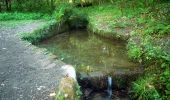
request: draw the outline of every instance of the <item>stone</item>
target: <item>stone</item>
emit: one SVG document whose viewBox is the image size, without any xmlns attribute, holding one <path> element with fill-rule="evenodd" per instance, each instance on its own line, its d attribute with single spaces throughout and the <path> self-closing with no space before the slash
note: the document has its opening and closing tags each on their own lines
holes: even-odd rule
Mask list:
<svg viewBox="0 0 170 100">
<path fill-rule="evenodd" d="M 64 76 L 66 76 L 74 79 L 74 81 L 77 81 L 76 77 L 76 73 L 75 68 L 71 65 L 65 65 L 63 67 L 62 65 L 62 69 L 64 70 L 64 73 L 65 71 Z"/>
<path fill-rule="evenodd" d="M 76 81 L 72 78 L 67 76 L 63 78 L 62 77 L 59 87 L 59 92 L 57 93 L 56 100 L 60 99 L 58 98 L 63 98 L 65 100 L 74 100 L 76 95 L 75 91 L 76 93 Z"/>
</svg>

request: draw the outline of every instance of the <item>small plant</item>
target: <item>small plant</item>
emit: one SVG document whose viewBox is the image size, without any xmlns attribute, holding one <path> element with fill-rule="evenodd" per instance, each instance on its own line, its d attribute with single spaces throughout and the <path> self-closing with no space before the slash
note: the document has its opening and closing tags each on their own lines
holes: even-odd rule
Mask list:
<svg viewBox="0 0 170 100">
<path fill-rule="evenodd" d="M 154 78 L 150 76 L 148 77 L 147 77 L 139 79 L 135 82 L 133 82 L 130 93 L 131 95 L 131 99 L 136 100 L 161 100 L 160 96 L 157 90 L 156 90 L 154 85 L 153 84 L 153 80 Z"/>
<path fill-rule="evenodd" d="M 129 41 L 127 48 L 129 49 L 128 52 L 129 57 L 134 60 L 140 60 L 141 57 L 143 52 L 141 47 L 134 42 L 132 40 L 130 43 Z"/>
<path fill-rule="evenodd" d="M 72 5 L 68 3 L 63 3 L 61 4 L 57 7 L 57 8 L 54 13 L 55 19 L 58 20 L 56 21 L 61 23 L 64 22 L 70 17 L 72 13 L 73 5 Z"/>
<path fill-rule="evenodd" d="M 65 100 L 64 95 L 65 94 L 58 93 L 61 95 L 56 96 L 55 100 Z"/>
<path fill-rule="evenodd" d="M 76 86 L 76 95 L 75 100 L 80 100 L 80 99 L 82 95 L 82 93 L 80 85 L 77 83 Z"/>
</svg>

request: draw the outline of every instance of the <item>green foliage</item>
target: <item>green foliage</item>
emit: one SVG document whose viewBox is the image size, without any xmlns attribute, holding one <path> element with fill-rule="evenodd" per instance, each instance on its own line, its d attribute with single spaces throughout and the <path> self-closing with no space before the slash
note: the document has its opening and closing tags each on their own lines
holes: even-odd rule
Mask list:
<svg viewBox="0 0 170 100">
<path fill-rule="evenodd" d="M 80 99 L 82 95 L 81 88 L 79 84 L 77 82 L 76 87 L 76 95 L 75 100 L 80 100 Z"/>
<path fill-rule="evenodd" d="M 49 15 L 45 14 L 37 13 L 22 13 L 16 12 L 12 13 L 8 13 L 4 12 L 6 13 L 0 13 L 0 21 L 13 20 L 31 20 L 46 19 L 50 19 Z"/>
<path fill-rule="evenodd" d="M 81 28 L 86 27 L 88 23 L 88 19 L 87 15 L 78 9 L 74 9 L 73 8 L 72 13 L 67 21 L 67 23 L 68 23 L 70 28 Z"/>
<path fill-rule="evenodd" d="M 30 12 L 37 12 L 48 13 L 52 13 L 54 11 L 55 7 L 55 2 L 56 4 L 55 0 L 13 0 L 12 5 L 12 10 L 15 11 Z"/>
<path fill-rule="evenodd" d="M 170 25 L 166 23 L 161 22 L 157 22 L 156 21 L 148 23 L 147 29 L 145 30 L 145 34 L 150 34 L 153 35 L 151 34 L 163 35 L 170 34 Z"/>
<path fill-rule="evenodd" d="M 75 28 L 85 26 L 87 26 L 88 22 L 87 17 L 87 15 L 86 15 L 80 10 L 72 5 L 68 3 L 64 4 L 60 4 L 58 8 L 56 10 L 54 15 L 56 19 L 59 23 L 64 23 L 68 24 L 70 28 L 74 28 L 75 26 Z"/>
<path fill-rule="evenodd" d="M 127 47 L 129 50 L 128 49 L 128 54 L 130 58 L 136 60 L 140 60 L 143 53 L 142 48 L 133 41 L 130 41 L 127 46 Z"/>
<path fill-rule="evenodd" d="M 52 36 L 52 35 L 55 33 L 51 32 L 53 28 L 55 28 L 56 23 L 57 25 L 56 21 L 50 21 L 50 22 L 45 25 L 45 26 L 39 28 L 39 29 L 32 31 L 34 32 L 28 33 L 19 33 L 19 35 L 21 38 L 22 39 L 27 41 L 33 44 L 37 43 L 43 40 L 44 39 L 45 39 Z"/>
<path fill-rule="evenodd" d="M 163 95 L 163 99 L 168 100 L 170 97 L 170 69 L 169 68 L 165 68 L 167 69 L 162 73 L 160 78 L 159 81 L 157 79 L 156 81 L 161 82 L 161 83 L 163 87 L 162 88 L 158 87 L 159 88 L 161 89 L 159 90 L 164 90 L 159 92 L 165 92 L 161 94 Z"/>
<path fill-rule="evenodd" d="M 80 100 L 80 99 L 82 95 L 81 88 L 77 82 L 75 85 L 75 93 L 74 100 Z M 59 91 L 58 95 L 56 96 L 55 100 L 65 100 L 64 94 Z"/>
<path fill-rule="evenodd" d="M 57 95 L 55 99 L 56 100 L 65 100 L 64 95 L 65 94 L 58 93 L 61 95 Z"/>
<path fill-rule="evenodd" d="M 154 86 L 153 84 L 153 80 L 154 78 L 150 76 L 149 77 L 141 78 L 134 82 L 133 81 L 132 87 L 130 92 L 131 94 L 131 99 L 136 100 L 161 100 L 160 96 L 158 92 Z"/>
<path fill-rule="evenodd" d="M 72 5 L 68 3 L 63 3 L 59 5 L 55 11 L 54 15 L 58 23 L 59 22 L 65 22 L 67 19 L 68 21 L 68 19 L 71 15 L 72 13 L 73 5 Z"/>
</svg>

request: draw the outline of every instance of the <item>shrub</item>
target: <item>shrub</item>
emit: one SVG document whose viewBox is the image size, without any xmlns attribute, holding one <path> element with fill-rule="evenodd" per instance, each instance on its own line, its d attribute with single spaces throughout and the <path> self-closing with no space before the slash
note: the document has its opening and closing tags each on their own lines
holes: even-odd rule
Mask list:
<svg viewBox="0 0 170 100">
<path fill-rule="evenodd" d="M 72 5 L 68 3 L 63 4 L 59 5 L 59 6 L 56 10 L 54 15 L 56 19 L 59 23 L 64 23 L 68 24 L 70 28 L 74 28 L 87 26 L 88 22 L 88 20 L 87 15 L 77 8 Z"/>
</svg>

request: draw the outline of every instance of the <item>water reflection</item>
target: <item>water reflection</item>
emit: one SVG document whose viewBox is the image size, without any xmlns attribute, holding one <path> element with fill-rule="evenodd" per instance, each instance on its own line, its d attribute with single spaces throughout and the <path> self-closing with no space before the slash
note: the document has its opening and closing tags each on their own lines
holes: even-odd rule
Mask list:
<svg viewBox="0 0 170 100">
<path fill-rule="evenodd" d="M 81 30 L 76 30 L 78 31 L 73 31 L 57 35 L 48 40 L 43 41 L 41 44 L 38 45 L 41 47 L 46 48 L 54 54 L 56 54 L 59 58 L 65 62 L 76 66 L 76 69 L 80 71 L 86 71 L 88 65 L 90 68 L 89 72 L 90 71 L 105 71 L 107 72 L 111 70 L 127 69 L 132 69 L 137 66 L 135 63 L 130 62 L 127 56 L 126 51 L 125 43 L 118 41 L 113 41 L 106 39 L 104 39 L 100 37 L 93 34 L 89 34 L 87 31 Z"/>
</svg>

